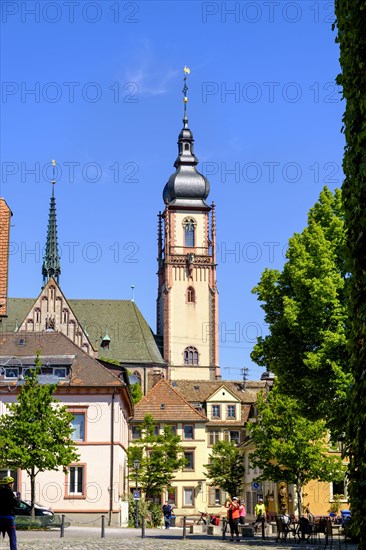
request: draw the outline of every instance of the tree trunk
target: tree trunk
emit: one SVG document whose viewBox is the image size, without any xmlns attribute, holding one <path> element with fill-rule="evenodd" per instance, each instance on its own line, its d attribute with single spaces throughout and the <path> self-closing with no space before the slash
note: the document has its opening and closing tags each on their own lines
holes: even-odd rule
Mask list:
<svg viewBox="0 0 366 550">
<path fill-rule="evenodd" d="M 297 501 L 298 515 L 299 519 L 301 518 L 302 514 L 302 485 L 301 485 L 299 480 L 298 479 L 296 485 Z"/>
<path fill-rule="evenodd" d="M 35 520 L 35 510 L 34 506 L 35 502 L 35 474 L 34 467 L 32 467 L 30 474 L 31 494 L 31 515 L 32 521 Z"/>
</svg>

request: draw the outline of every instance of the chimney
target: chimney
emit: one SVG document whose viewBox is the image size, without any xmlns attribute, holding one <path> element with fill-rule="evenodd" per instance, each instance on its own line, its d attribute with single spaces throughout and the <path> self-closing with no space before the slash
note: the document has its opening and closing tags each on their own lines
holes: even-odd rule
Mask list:
<svg viewBox="0 0 366 550">
<path fill-rule="evenodd" d="M 4 199 L 0 197 L 0 318 L 7 316 L 7 302 L 8 280 L 8 271 L 9 249 L 10 225 L 10 220 L 12 213 Z"/>
</svg>

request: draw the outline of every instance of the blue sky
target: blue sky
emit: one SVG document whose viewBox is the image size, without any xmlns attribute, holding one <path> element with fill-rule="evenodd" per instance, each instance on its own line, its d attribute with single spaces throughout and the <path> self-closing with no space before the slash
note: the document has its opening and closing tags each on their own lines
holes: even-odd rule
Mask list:
<svg viewBox="0 0 366 550">
<path fill-rule="evenodd" d="M 12 210 L 9 296 L 32 297 L 40 292 L 42 251 L 45 242 L 51 186 L 51 159 L 58 161 L 56 192 L 59 240 L 62 256 L 61 287 L 68 298 L 96 298 L 129 299 L 134 284 L 136 302 L 154 330 L 157 283 L 157 213 L 163 209 L 162 190 L 172 171 L 177 152 L 176 140 L 182 125 L 183 65 L 190 66 L 188 115 L 201 171 L 210 178 L 211 190 L 209 201 L 217 204 L 220 359 L 223 378 L 239 378 L 241 367 L 249 367 L 249 378 L 257 379 L 263 371 L 249 360 L 256 335 L 267 333 L 259 302 L 251 292 L 265 267 L 282 268 L 288 237 L 305 227 L 307 214 L 325 183 L 332 189 L 341 185 L 344 140 L 340 130 L 344 105 L 334 80 L 339 71 L 338 48 L 331 26 L 334 18 L 332 1 L 169 2 L 67 1 L 18 2 L 2 1 L 2 90 L 1 191 Z"/>
</svg>

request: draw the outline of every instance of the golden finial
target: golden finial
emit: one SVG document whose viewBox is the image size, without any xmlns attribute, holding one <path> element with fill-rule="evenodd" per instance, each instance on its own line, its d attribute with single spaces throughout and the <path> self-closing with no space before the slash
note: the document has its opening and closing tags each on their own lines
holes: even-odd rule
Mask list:
<svg viewBox="0 0 366 550">
<path fill-rule="evenodd" d="M 186 66 L 185 65 L 183 70 L 184 72 L 184 86 L 182 92 L 183 90 L 184 114 L 186 117 L 186 105 L 188 101 L 187 93 L 188 89 L 187 83 L 187 75 L 191 74 L 190 73 L 190 69 Z"/>
<path fill-rule="evenodd" d="M 55 172 L 56 162 L 57 161 L 53 160 L 51 162 L 53 169 L 53 177 L 51 183 L 54 185 L 56 183 L 55 176 Z"/>
</svg>

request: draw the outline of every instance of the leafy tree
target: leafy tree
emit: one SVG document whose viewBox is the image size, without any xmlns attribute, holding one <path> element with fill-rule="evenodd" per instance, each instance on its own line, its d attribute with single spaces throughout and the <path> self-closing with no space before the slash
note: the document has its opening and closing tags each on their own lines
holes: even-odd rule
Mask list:
<svg viewBox="0 0 366 550">
<path fill-rule="evenodd" d="M 290 239 L 286 256 L 287 260 L 282 271 L 267 269 L 263 272 L 260 282 L 253 290 L 261 301 L 270 333 L 264 337 L 259 337 L 251 355 L 253 360 L 276 374 L 283 392 L 296 398 L 301 403 L 303 414 L 312 419 L 325 419 L 335 438 L 345 429 L 339 419 L 344 417 L 352 378 L 349 371 L 349 355 L 347 349 L 348 320 L 347 299 L 347 276 L 343 258 L 345 235 L 343 210 L 340 190 L 331 191 L 324 186 L 317 203 L 309 210 L 307 227 L 300 234 L 296 233 Z"/>
<path fill-rule="evenodd" d="M 335 0 L 336 25 L 338 30 L 337 41 L 340 45 L 340 62 L 342 70 L 336 81 L 343 87 L 343 98 L 347 101 L 343 118 L 343 126 L 346 142 L 343 164 L 345 179 L 342 189 L 343 193 L 347 236 L 347 266 L 351 275 L 350 284 L 350 318 L 352 323 L 350 339 L 351 369 L 354 379 L 354 384 L 352 388 L 346 435 L 346 450 L 350 460 L 349 473 L 349 489 L 355 534 L 360 536 L 360 548 L 366 548 L 366 451 L 364 431 L 366 420 L 366 379 L 365 375 L 366 353 L 366 233 L 366 73 L 366 29 L 365 24 L 366 0 Z"/>
<path fill-rule="evenodd" d="M 19 468 L 26 471 L 30 479 L 32 516 L 34 516 L 35 486 L 35 479 L 39 472 L 51 470 L 58 470 L 61 466 L 66 473 L 69 464 L 79 459 L 76 449 L 76 444 L 70 439 L 73 431 L 71 424 L 72 416 L 64 406 L 57 405 L 58 401 L 52 397 L 58 385 L 39 385 L 37 379 L 39 369 L 42 363 L 38 352 L 32 376 L 26 377 L 25 382 L 21 389 L 16 403 L 7 404 L 9 413 L 0 417 L 0 464 L 13 469 Z"/>
<path fill-rule="evenodd" d="M 343 479 L 343 470 L 342 461 L 339 456 L 329 455 L 328 433 L 324 421 L 311 421 L 303 417 L 296 400 L 280 393 L 276 383 L 266 399 L 259 393 L 258 398 L 258 413 L 257 422 L 249 425 L 250 433 L 256 449 L 251 456 L 251 465 L 260 469 L 262 473 L 257 479 L 261 480 L 284 481 L 296 486 L 299 511 L 300 516 L 302 512 L 302 487 L 311 480 L 328 481 L 337 481 Z"/>
<path fill-rule="evenodd" d="M 128 463 L 130 470 L 130 479 L 135 481 L 134 461 L 139 459 L 140 463 L 138 474 L 139 484 L 147 500 L 156 494 L 161 494 L 163 490 L 169 488 L 175 476 L 175 471 L 184 467 L 187 462 L 183 455 L 183 448 L 180 446 L 181 438 L 175 435 L 169 426 L 165 426 L 162 433 L 156 434 L 155 431 L 156 422 L 151 415 L 146 415 L 140 427 L 140 437 L 134 441 L 128 450 Z"/>
<path fill-rule="evenodd" d="M 243 482 L 245 457 L 234 442 L 220 441 L 213 445 L 209 464 L 203 465 L 206 469 L 205 475 L 210 479 L 212 483 L 227 493 L 232 497 L 239 494 Z"/>
<path fill-rule="evenodd" d="M 134 404 L 137 404 L 141 399 L 143 395 L 142 392 L 141 385 L 137 382 L 130 385 L 132 399 Z"/>
</svg>

